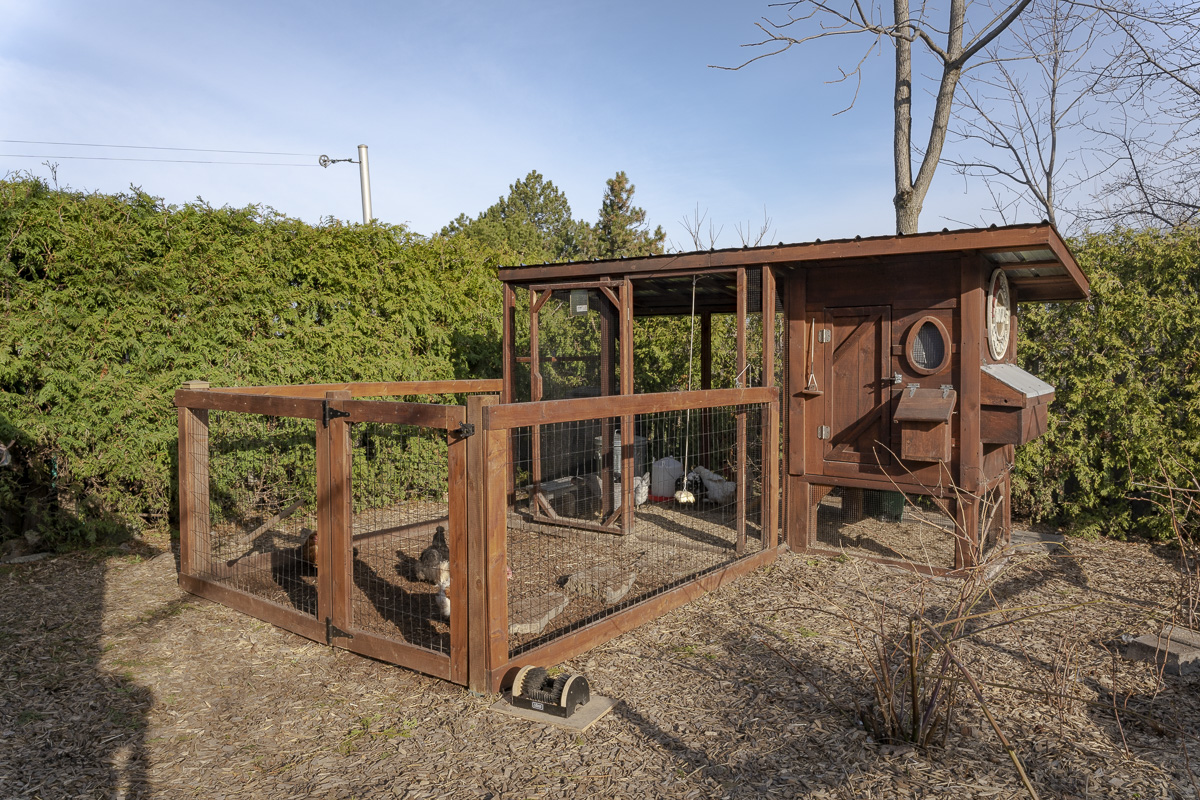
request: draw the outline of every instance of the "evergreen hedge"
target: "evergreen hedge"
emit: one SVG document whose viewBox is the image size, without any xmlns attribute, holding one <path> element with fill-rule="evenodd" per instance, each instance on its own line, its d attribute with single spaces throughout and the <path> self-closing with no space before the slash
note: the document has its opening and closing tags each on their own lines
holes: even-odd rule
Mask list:
<svg viewBox="0 0 1200 800">
<path fill-rule="evenodd" d="M 499 359 L 500 289 L 490 251 L 466 238 L 421 237 L 400 226 L 327 224 L 312 226 L 264 208 L 217 209 L 201 203 L 169 207 L 139 189 L 117 196 L 51 189 L 38 179 L 18 177 L 0 183 L 0 445 L 15 439 L 13 464 L 0 470 L 0 539 L 34 528 L 53 544 L 66 546 L 93 541 L 106 531 L 167 522 L 173 506 L 176 429 L 172 392 L 187 379 L 227 385 L 495 377 Z"/>
<path fill-rule="evenodd" d="M 1072 242 L 1072 249 L 1091 283 L 1091 298 L 1087 302 L 1022 306 L 1019 350 L 1024 367 L 1057 387 L 1048 434 L 1018 449 L 1013 493 L 1016 511 L 1061 523 L 1078 533 L 1118 536 L 1143 535 L 1159 538 L 1171 535 L 1169 521 L 1158 507 L 1147 500 L 1141 484 L 1162 482 L 1164 469 L 1177 483 L 1200 468 L 1200 229 L 1182 228 L 1171 231 L 1120 231 L 1086 236 Z"/>
</svg>

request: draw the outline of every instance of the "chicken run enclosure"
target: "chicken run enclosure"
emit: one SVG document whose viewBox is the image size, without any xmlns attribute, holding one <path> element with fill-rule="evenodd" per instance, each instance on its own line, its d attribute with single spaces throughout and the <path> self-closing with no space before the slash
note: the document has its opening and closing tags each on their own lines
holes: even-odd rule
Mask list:
<svg viewBox="0 0 1200 800">
<path fill-rule="evenodd" d="M 772 560 L 784 541 L 794 549 L 858 555 L 940 575 L 968 570 L 1009 537 L 1008 476 L 1014 447 L 1043 432 L 1053 389 L 1015 366 L 1015 299 L 1064 300 L 1086 296 L 1086 281 L 1054 230 L 1045 225 L 503 269 L 504 305 L 501 379 L 217 388 L 195 380 L 178 390 L 181 586 L 306 637 L 486 691 L 506 685 L 519 666 L 560 663 Z M 983 322 L 1012 333 L 999 348 Z"/>
</svg>

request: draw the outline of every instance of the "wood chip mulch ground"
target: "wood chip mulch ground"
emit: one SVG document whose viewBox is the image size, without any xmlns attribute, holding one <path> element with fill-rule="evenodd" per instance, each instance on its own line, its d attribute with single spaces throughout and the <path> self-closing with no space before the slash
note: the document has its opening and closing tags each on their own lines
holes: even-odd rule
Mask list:
<svg viewBox="0 0 1200 800">
<path fill-rule="evenodd" d="M 175 556 L 141 543 L 130 552 L 112 555 L 78 554 L 0 568 L 0 798 L 455 797 L 887 798 L 902 797 L 1000 798 L 1028 796 L 997 738 L 974 703 L 959 708 L 944 746 L 925 752 L 875 741 L 845 708 L 870 701 L 865 661 L 853 643 L 853 627 L 824 611 L 840 608 L 869 620 L 878 600 L 887 600 L 886 613 L 946 605 L 956 588 L 858 561 L 783 554 L 778 562 L 564 665 L 588 676 L 594 692 L 618 699 L 615 710 L 582 735 L 503 716 L 487 708 L 496 698 L 313 643 L 177 589 Z M 1134 544 L 1069 541 L 1065 549 L 1018 558 L 994 579 L 990 604 L 1058 612 L 981 632 L 960 650 L 1042 798 L 1196 798 L 1200 771 L 1200 678 L 1156 674 L 1153 665 L 1121 659 L 1121 635 L 1154 632 L 1168 617 L 1178 589 L 1170 550 Z"/>
</svg>

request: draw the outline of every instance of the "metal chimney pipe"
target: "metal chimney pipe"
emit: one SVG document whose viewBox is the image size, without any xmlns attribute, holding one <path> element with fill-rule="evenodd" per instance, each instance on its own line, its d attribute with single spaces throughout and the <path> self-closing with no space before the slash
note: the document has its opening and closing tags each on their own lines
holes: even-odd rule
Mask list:
<svg viewBox="0 0 1200 800">
<path fill-rule="evenodd" d="M 368 162 L 367 145 L 361 143 L 358 147 L 362 199 L 363 219 L 364 224 L 368 224 L 373 217 L 372 212 L 372 208 Z"/>
</svg>

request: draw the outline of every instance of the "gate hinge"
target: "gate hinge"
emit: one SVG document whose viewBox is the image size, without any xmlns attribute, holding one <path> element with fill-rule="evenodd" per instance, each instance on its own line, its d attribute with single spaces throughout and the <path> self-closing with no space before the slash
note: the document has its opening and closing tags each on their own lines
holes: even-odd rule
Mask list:
<svg viewBox="0 0 1200 800">
<path fill-rule="evenodd" d="M 817 343 L 829 343 L 831 340 L 831 330 L 823 328 L 817 331 Z"/>
<path fill-rule="evenodd" d="M 474 423 L 467 422 L 463 422 L 459 424 L 457 431 L 460 437 L 466 438 L 475 434 L 476 428 Z"/>
<path fill-rule="evenodd" d="M 325 620 L 326 630 L 326 639 L 327 645 L 332 645 L 335 637 L 350 639 L 354 638 L 353 634 L 342 630 L 333 624 L 331 618 L 327 617 Z"/>
<path fill-rule="evenodd" d="M 822 440 L 830 438 L 830 427 L 822 425 L 817 427 L 817 438 Z"/>
<path fill-rule="evenodd" d="M 330 407 L 328 400 L 322 400 L 322 417 L 323 427 L 327 428 L 331 419 L 347 417 L 351 416 L 350 412 L 338 410 Z"/>
</svg>

